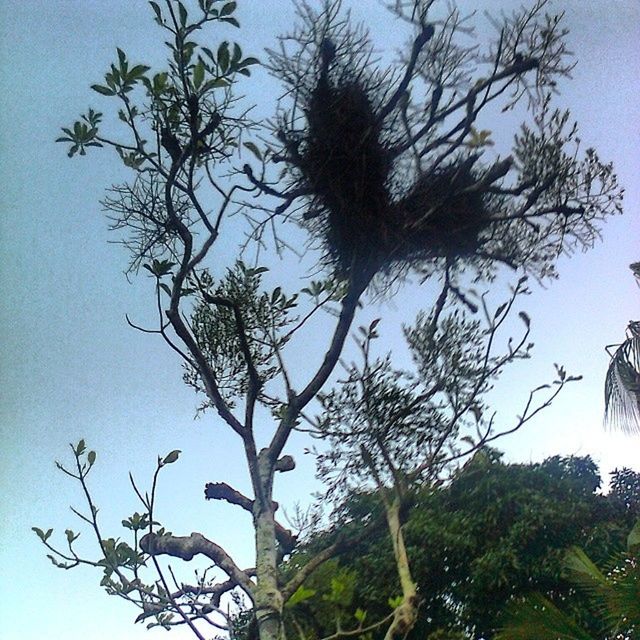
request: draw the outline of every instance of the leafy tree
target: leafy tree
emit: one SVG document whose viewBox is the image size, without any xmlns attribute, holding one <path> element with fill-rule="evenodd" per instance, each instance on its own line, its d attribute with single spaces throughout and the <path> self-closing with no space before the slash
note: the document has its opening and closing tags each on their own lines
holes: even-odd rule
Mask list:
<svg viewBox="0 0 640 640">
<path fill-rule="evenodd" d="M 418 600 L 401 531 L 404 499 L 421 483 L 434 482 L 461 456 L 528 421 L 573 379 L 559 366 L 554 386 L 535 389 L 516 423 L 498 429 L 481 398 L 507 364 L 528 356 L 529 317 L 521 313 L 522 337 L 495 345 L 518 296 L 527 292 L 523 273 L 542 279 L 553 276 L 556 256 L 573 248 L 591 246 L 605 217 L 620 210 L 621 193 L 611 166 L 601 162 L 593 148 L 580 153 L 576 126 L 550 100 L 558 81 L 571 70 L 560 17 L 544 14 L 545 1 L 495 21 L 495 39 L 469 46 L 469 20 L 452 8 L 444 21 L 433 18 L 433 0 L 395 3 L 389 10 L 408 31 L 407 53 L 388 69 L 374 62 L 367 32 L 353 25 L 339 2 L 299 6 L 299 25 L 270 56 L 267 66 L 287 87 L 272 124 L 255 123 L 236 96 L 236 85 L 259 62 L 234 42 L 205 47 L 200 32 L 220 22 L 237 27 L 236 2 L 166 0 L 149 3 L 168 48 L 167 66 L 155 73 L 145 64 L 133 64 L 122 50 L 94 91 L 114 105 L 115 123 L 102 124 L 103 114 L 92 109 L 62 133 L 70 156 L 85 155 L 91 147 L 111 147 L 130 171 L 131 180 L 111 188 L 103 203 L 130 256 L 129 271 L 151 273 L 157 326 L 135 328 L 161 336 L 184 362 L 184 380 L 204 396 L 202 411 L 213 410 L 242 443 L 253 495 L 247 497 L 223 482 L 208 483 L 206 498 L 231 502 L 252 514 L 256 553 L 255 567 L 241 569 L 224 549 L 201 533 L 177 537 L 159 526 L 154 510 L 159 472 L 178 460 L 179 450 L 159 458 L 149 493 L 131 481 L 145 511 L 122 522 L 133 542 L 104 537 L 86 479 L 97 459 L 83 441 L 72 447 L 76 468 L 59 467 L 82 484 L 89 511 L 77 515 L 93 529 L 99 545 L 99 559 L 87 560 L 74 550 L 75 532 L 68 530 L 66 551 L 52 544 L 50 531 L 36 530 L 59 566 L 91 565 L 103 570 L 103 587 L 142 609 L 138 619 L 165 626 L 187 625 L 198 639 L 209 625 L 230 631 L 234 622 L 220 605 L 223 594 L 242 591 L 251 603 L 261 640 L 280 638 L 285 604 L 298 597 L 312 573 L 350 542 L 341 536 L 288 576 L 281 572 L 282 559 L 293 551 L 297 537 L 277 521 L 273 489 L 275 473 L 291 472 L 296 464 L 285 451 L 291 433 L 307 421 L 340 457 L 345 474 L 379 486 L 403 588 L 393 614 L 368 625 L 387 626 L 387 637 L 402 635 L 414 626 Z M 376 323 L 364 328 L 364 364 L 348 368 L 348 381 L 319 396 L 334 373 L 358 311 L 370 294 L 387 294 L 411 275 L 443 285 L 436 302 L 405 332 L 416 361 L 416 372 L 406 374 L 368 351 Z M 530 110 L 532 122 L 515 134 L 513 154 L 503 158 L 494 153 L 489 131 L 477 129 L 480 115 L 493 106 L 508 110 L 521 103 Z M 292 268 L 323 274 L 293 294 L 269 283 L 269 271 L 254 258 L 262 250 L 281 253 Z M 294 372 L 290 365 L 301 356 L 321 318 L 332 327 L 321 358 L 312 374 Z M 213 566 L 190 584 L 166 573 L 161 558 L 204 558 Z M 483 292 L 504 265 L 521 272 L 505 303 L 493 308 Z M 341 393 L 353 401 L 347 407 L 356 422 L 331 441 Z M 407 455 L 380 439 L 388 427 L 403 435 Z M 398 419 L 379 422 L 375 407 L 361 404 L 371 394 Z M 308 249 L 301 265 L 289 249 L 301 236 Z M 362 614 L 352 630 L 337 629 L 337 636 L 366 633 Z M 328 417 L 318 422 L 308 415 L 314 406 Z M 410 389 L 417 373 L 424 377 L 418 391 Z M 271 431 L 255 428 L 270 415 Z"/>
<path fill-rule="evenodd" d="M 573 586 L 562 576 L 565 550 L 572 545 L 583 546 L 597 563 L 606 563 L 624 543 L 629 529 L 627 509 L 613 490 L 606 496 L 598 493 L 600 478 L 596 466 L 590 458 L 552 457 L 539 464 L 504 464 L 498 451 L 487 448 L 478 452 L 444 484 L 438 487 L 426 485 L 415 493 L 403 533 L 414 577 L 421 600 L 416 626 L 409 637 L 416 638 L 453 633 L 468 638 L 492 638 L 505 607 L 512 599 L 537 591 L 561 603 L 570 596 L 576 613 L 592 626 L 597 622 L 589 612 L 589 600 L 575 597 Z M 336 529 L 367 526 L 370 533 L 341 557 L 339 566 L 355 575 L 354 607 L 366 612 L 368 619 L 381 618 L 389 612 L 389 593 L 400 593 L 399 580 L 392 581 L 394 566 L 389 541 L 377 533 L 384 518 L 377 492 L 350 493 L 338 511 Z M 313 599 L 290 612 L 299 616 L 313 638 L 330 632 L 330 619 Z M 327 590 L 327 580 L 313 582 L 313 588 L 320 594 Z M 305 562 L 304 549 L 293 555 L 295 563 Z M 325 544 L 334 534 L 326 533 L 322 542 L 314 541 L 311 548 Z"/>
<path fill-rule="evenodd" d="M 628 526 L 631 526 L 640 515 L 640 474 L 626 467 L 621 469 L 616 469 L 612 474 L 610 485 L 610 494 L 613 499 L 619 501 L 631 519 Z"/>
<path fill-rule="evenodd" d="M 377 335 L 378 319 L 367 329 L 362 328 L 359 343 L 363 363 L 345 365 L 347 376 L 327 395 L 320 394 L 321 413 L 311 424 L 309 431 L 330 447 L 318 453 L 318 473 L 329 485 L 328 497 L 340 495 L 349 487 L 363 487 L 371 478 L 381 500 L 392 545 L 392 554 L 400 581 L 400 599 L 386 637 L 404 636 L 416 623 L 422 598 L 413 575 L 403 528 L 404 520 L 418 490 L 432 486 L 457 461 L 502 436 L 518 429 L 552 401 L 566 382 L 574 380 L 559 369 L 554 391 L 540 405 L 535 402 L 538 392 L 548 392 L 546 384 L 533 391 L 515 423 L 501 429 L 484 395 L 492 388 L 507 366 L 529 355 L 529 318 L 521 312 L 525 330 L 522 338 L 510 342 L 505 353 L 495 353 L 501 326 L 509 314 L 523 283 L 519 282 L 510 299 L 490 313 L 483 297 L 479 301 L 483 311 L 473 320 L 458 311 L 441 316 L 448 293 L 447 282 L 432 315 L 419 314 L 415 325 L 404 330 L 415 365 L 415 372 L 393 369 L 391 354 L 373 361 L 372 350 Z"/>
</svg>

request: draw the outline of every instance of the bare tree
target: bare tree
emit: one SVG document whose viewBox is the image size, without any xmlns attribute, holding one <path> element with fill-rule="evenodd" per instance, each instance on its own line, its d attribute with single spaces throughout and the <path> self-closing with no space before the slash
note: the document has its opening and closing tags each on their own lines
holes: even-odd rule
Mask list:
<svg viewBox="0 0 640 640">
<path fill-rule="evenodd" d="M 267 67 L 284 83 L 285 92 L 271 126 L 254 123 L 235 95 L 235 85 L 258 61 L 226 41 L 214 50 L 195 41 L 201 30 L 221 21 L 237 26 L 235 2 L 200 0 L 191 8 L 177 0 L 149 3 L 170 49 L 166 69 L 151 75 L 148 65 L 131 65 L 123 50 L 95 91 L 119 103 L 117 117 L 127 137 L 115 139 L 102 125 L 102 114 L 91 109 L 58 139 L 70 143 L 69 155 L 84 155 L 88 147 L 113 147 L 132 174 L 130 182 L 112 187 L 103 204 L 131 255 L 130 270 L 147 269 L 154 277 L 158 326 L 136 328 L 162 337 L 184 362 L 186 382 L 204 394 L 203 410 L 212 409 L 242 443 L 253 495 L 247 497 L 223 482 L 207 484 L 206 498 L 227 501 L 252 513 L 256 554 L 254 567 L 241 568 L 224 549 L 200 533 L 177 537 L 158 526 L 153 512 L 158 472 L 179 457 L 177 450 L 160 459 L 149 494 L 133 484 L 145 510 L 124 522 L 134 535 L 133 546 L 104 536 L 85 480 L 97 457 L 82 442 L 74 447 L 75 470 L 62 469 L 81 482 L 90 513 L 77 513 L 95 532 L 100 548 L 99 560 L 84 560 L 74 551 L 75 532 L 67 532 L 68 552 L 49 543 L 50 531 L 35 530 L 63 567 L 88 564 L 104 569 L 103 586 L 143 609 L 138 619 L 165 626 L 187 625 L 199 639 L 207 625 L 232 631 L 219 601 L 223 594 L 239 589 L 251 600 L 261 640 L 283 637 L 283 607 L 313 570 L 348 542 L 340 539 L 283 582 L 279 566 L 296 542 L 295 536 L 275 519 L 274 474 L 293 471 L 294 461 L 284 452 L 290 436 L 332 375 L 366 292 L 378 293 L 409 275 L 443 282 L 442 296 L 407 335 L 425 370 L 420 393 L 406 396 L 401 385 L 395 389 L 403 416 L 389 423 L 389 439 L 403 429 L 428 442 L 426 458 L 408 456 L 400 470 L 413 479 L 434 477 L 449 458 L 465 454 L 451 445 L 472 413 L 481 411 L 478 399 L 491 377 L 526 351 L 526 341 L 495 357 L 490 346 L 494 331 L 512 307 L 513 300 L 491 314 L 484 308 L 486 327 L 454 329 L 473 341 L 473 330 L 485 337 L 469 354 L 479 368 L 465 383 L 434 374 L 434 363 L 449 339 L 439 320 L 446 301 L 471 314 L 484 304 L 471 290 L 472 283 L 492 283 L 502 266 L 548 279 L 559 254 L 592 245 L 606 216 L 620 210 L 620 193 L 613 170 L 591 148 L 581 155 L 576 130 L 567 113 L 553 108 L 551 94 L 571 68 L 560 16 L 547 16 L 543 0 L 526 10 L 495 18 L 496 36 L 489 44 L 476 40 L 470 20 L 453 7 L 439 18 L 433 0 L 395 1 L 388 9 L 408 34 L 406 53 L 388 68 L 376 62 L 365 28 L 355 27 L 340 1 L 298 5 L 299 25 L 271 54 Z M 285 251 L 302 232 L 309 243 L 307 257 L 323 275 L 295 294 L 265 286 L 265 267 L 239 260 L 240 250 Z M 362 416 L 365 439 L 356 450 L 391 505 L 400 494 L 403 482 L 386 483 L 384 474 L 394 475 L 400 464 L 390 453 L 395 441 L 377 437 L 369 406 Z M 530 109 L 532 122 L 516 132 L 512 154 L 503 158 L 492 152 L 490 132 L 476 129 L 480 114 L 495 107 L 508 111 L 520 103 Z M 303 356 L 302 337 L 322 310 L 331 327 L 320 364 L 304 379 L 295 378 L 286 364 Z M 160 566 L 162 556 L 188 560 L 201 556 L 213 569 L 189 586 Z M 362 389 L 361 401 L 371 402 L 391 370 L 391 360 L 372 365 L 365 359 L 364 369 L 350 382 L 361 385 L 373 366 L 382 381 Z M 410 629 L 416 606 L 408 582 L 404 608 L 389 621 L 390 637 Z M 492 422 L 477 418 L 475 447 L 495 437 Z M 264 441 L 256 437 L 256 421 L 264 408 L 272 418 L 272 429 Z M 232 215 L 246 239 L 225 235 Z M 220 242 L 239 247 L 230 264 Z M 433 409 L 440 403 L 448 405 L 446 419 Z M 145 579 L 144 567 L 157 570 L 156 580 Z M 537 409 L 529 407 L 517 424 L 526 422 Z M 388 522 L 397 542 L 401 524 Z M 335 635 L 362 634 L 362 627 Z"/>
</svg>

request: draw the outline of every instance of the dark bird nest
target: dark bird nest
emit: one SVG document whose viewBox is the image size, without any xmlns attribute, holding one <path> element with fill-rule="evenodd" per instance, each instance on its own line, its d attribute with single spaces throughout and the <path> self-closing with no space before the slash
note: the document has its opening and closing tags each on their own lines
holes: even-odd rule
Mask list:
<svg viewBox="0 0 640 640">
<path fill-rule="evenodd" d="M 386 252 L 386 237 L 390 207 L 387 185 L 391 164 L 389 153 L 381 142 L 381 128 L 366 91 L 356 81 L 334 88 L 321 79 L 310 97 L 307 113 L 307 135 L 300 153 L 299 166 L 306 187 L 313 193 L 314 209 L 322 213 L 322 228 L 328 255 L 344 271 Z"/>
<path fill-rule="evenodd" d="M 491 224 L 491 202 L 485 191 L 477 186 L 480 176 L 469 167 L 467 163 L 458 161 L 423 175 L 404 198 L 397 203 L 397 219 L 401 220 L 403 227 L 399 244 L 391 257 L 394 262 L 410 263 L 437 258 L 469 257 L 477 253 L 484 243 L 483 233 Z"/>
<path fill-rule="evenodd" d="M 306 88 L 304 102 L 306 125 L 302 131 L 280 131 L 288 159 L 298 170 L 298 187 L 308 194 L 311 201 L 309 210 L 304 216 L 313 235 L 320 238 L 324 246 L 326 259 L 341 275 L 354 274 L 369 278 L 374 274 L 417 265 L 426 260 L 472 256 L 482 244 L 482 231 L 490 225 L 489 198 L 478 182 L 483 172 L 472 168 L 478 156 L 454 160 L 424 174 L 399 197 L 392 194 L 394 175 L 394 159 L 380 104 L 376 105 L 381 89 L 365 77 L 354 77 L 344 70 L 328 68 L 333 59 L 321 46 L 317 78 Z"/>
</svg>

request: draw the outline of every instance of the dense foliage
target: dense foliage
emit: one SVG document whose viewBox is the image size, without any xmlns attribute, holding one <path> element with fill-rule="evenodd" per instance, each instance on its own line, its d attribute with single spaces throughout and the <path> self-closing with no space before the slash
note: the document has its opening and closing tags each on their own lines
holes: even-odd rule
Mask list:
<svg viewBox="0 0 640 640">
<path fill-rule="evenodd" d="M 500 621 L 501 612 L 512 598 L 539 591 L 559 603 L 574 595 L 569 606 L 589 629 L 599 623 L 590 613 L 586 597 L 575 596 L 572 583 L 565 578 L 563 568 L 566 549 L 577 544 L 598 564 L 605 564 L 615 552 L 625 548 L 627 536 L 640 510 L 640 474 L 626 468 L 612 473 L 609 494 L 601 493 L 601 479 L 596 464 L 588 457 L 553 457 L 536 464 L 506 464 L 496 450 L 486 449 L 477 453 L 450 481 L 438 487 L 426 487 L 416 493 L 404 529 L 414 575 L 422 600 L 418 622 L 410 638 L 449 638 L 458 633 L 464 638 L 491 638 Z M 384 528 L 380 526 L 381 508 L 376 494 L 354 494 L 338 509 L 336 529 L 361 527 L 365 522 L 370 531 L 340 558 L 339 567 L 350 575 L 353 584 L 349 615 L 360 609 L 371 619 L 379 619 L 390 612 L 389 600 L 400 591 L 390 578 L 394 575 L 393 558 Z M 291 613 L 310 631 L 321 638 L 332 630 L 333 617 L 327 613 L 327 601 L 321 597 L 332 590 L 326 575 L 316 577 L 306 586 L 321 595 L 307 600 Z"/>
</svg>

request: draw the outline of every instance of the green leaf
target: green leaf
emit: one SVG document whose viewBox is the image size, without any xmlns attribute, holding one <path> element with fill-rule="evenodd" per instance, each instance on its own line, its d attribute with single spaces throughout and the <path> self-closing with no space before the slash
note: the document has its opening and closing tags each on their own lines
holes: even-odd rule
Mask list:
<svg viewBox="0 0 640 640">
<path fill-rule="evenodd" d="M 160 282 L 158 285 L 170 298 L 172 294 L 171 288 L 165 283 Z"/>
<path fill-rule="evenodd" d="M 236 27 L 237 29 L 240 26 L 238 21 L 233 17 L 223 17 L 222 16 L 221 21 L 228 23 Z"/>
<path fill-rule="evenodd" d="M 204 81 L 205 69 L 204 62 L 200 59 L 195 66 L 193 72 L 193 83 L 195 88 L 198 89 Z"/>
<path fill-rule="evenodd" d="M 403 601 L 403 597 L 402 595 L 398 595 L 398 596 L 388 598 L 388 602 L 389 606 L 393 609 L 397 608 L 401 605 Z"/>
<path fill-rule="evenodd" d="M 354 614 L 355 619 L 361 624 L 365 621 L 367 614 L 367 612 L 360 608 L 357 608 Z"/>
<path fill-rule="evenodd" d="M 76 455 L 79 456 L 83 454 L 86 449 L 86 447 L 84 439 L 81 439 L 77 445 L 74 450 Z"/>
<path fill-rule="evenodd" d="M 169 464 L 173 463 L 178 460 L 181 450 L 173 450 L 162 460 L 162 464 Z"/>
<path fill-rule="evenodd" d="M 476 148 L 486 146 L 492 146 L 495 144 L 490 139 L 491 133 L 493 133 L 489 130 L 485 130 L 479 131 L 472 126 L 470 131 L 471 137 L 467 144 L 470 147 Z"/>
<path fill-rule="evenodd" d="M 217 62 L 219 66 L 221 71 L 225 74 L 229 67 L 230 58 L 229 47 L 228 42 L 224 41 L 219 47 L 217 53 Z"/>
<path fill-rule="evenodd" d="M 201 93 L 205 93 L 211 89 L 225 87 L 229 86 L 229 81 L 223 78 L 215 78 L 209 80 L 203 85 Z"/>
<path fill-rule="evenodd" d="M 168 79 L 168 72 L 162 72 L 157 74 L 153 78 L 153 87 L 154 91 L 158 94 L 162 92 L 166 87 Z"/>
<path fill-rule="evenodd" d="M 507 307 L 507 303 L 502 303 L 504 304 L 499 305 L 494 314 L 494 319 L 496 319 L 504 312 Z"/>
<path fill-rule="evenodd" d="M 529 315 L 522 311 L 520 311 L 518 315 L 522 320 L 525 324 L 528 329 L 530 326 L 530 320 Z"/>
<path fill-rule="evenodd" d="M 137 65 L 132 68 L 127 77 L 128 81 L 136 80 L 140 78 L 148 71 L 149 71 L 150 67 L 145 65 Z"/>
<path fill-rule="evenodd" d="M 95 463 L 96 457 L 96 452 L 92 450 L 93 451 L 89 451 L 87 458 L 89 465 L 93 465 Z"/>
<path fill-rule="evenodd" d="M 107 96 L 111 96 L 115 95 L 116 92 L 109 88 L 102 85 L 95 84 L 90 87 L 95 91 L 103 95 Z"/>
<path fill-rule="evenodd" d="M 248 141 L 250 142 L 244 142 L 243 145 L 246 148 L 254 155 L 255 155 L 258 160 L 262 161 L 263 159 L 262 155 L 260 151 L 256 145 L 252 142 Z"/>
<path fill-rule="evenodd" d="M 51 554 L 47 554 L 47 556 L 46 556 L 56 567 L 60 567 L 61 565 Z"/>
<path fill-rule="evenodd" d="M 302 584 L 290 597 L 286 604 L 287 607 L 292 607 L 311 598 L 316 594 L 316 590 L 304 587 Z"/>
<path fill-rule="evenodd" d="M 75 534 L 72 530 L 68 529 L 65 532 L 68 543 L 70 544 L 79 537 L 80 534 Z"/>
<path fill-rule="evenodd" d="M 113 65 L 111 65 L 111 73 L 109 74 L 113 83 L 116 85 L 119 85 L 121 81 L 121 75 L 120 70 Z M 107 79 L 107 76 L 105 76 L 105 79 Z M 126 65 L 126 61 L 125 59 L 125 63 Z"/>
<path fill-rule="evenodd" d="M 224 5 L 221 10 L 219 15 L 222 17 L 223 16 L 227 16 L 231 14 L 235 11 L 237 4 L 235 1 L 234 2 L 230 2 Z"/>
<path fill-rule="evenodd" d="M 120 66 L 120 71 L 122 76 L 126 76 L 128 70 L 128 66 L 125 52 L 119 48 L 117 48 L 117 52 Z"/>
<path fill-rule="evenodd" d="M 188 13 L 187 10 L 182 2 L 178 2 L 179 9 L 180 23 L 182 27 L 185 27 L 187 22 L 188 17 Z"/>
<path fill-rule="evenodd" d="M 231 60 L 231 64 L 235 66 L 239 63 L 242 57 L 242 51 L 240 46 L 236 43 L 234 43 L 233 54 Z"/>
<path fill-rule="evenodd" d="M 159 23 L 163 22 L 162 21 L 162 15 L 161 10 L 159 6 L 156 2 L 150 1 L 149 3 L 156 15 L 156 21 Z"/>
</svg>

